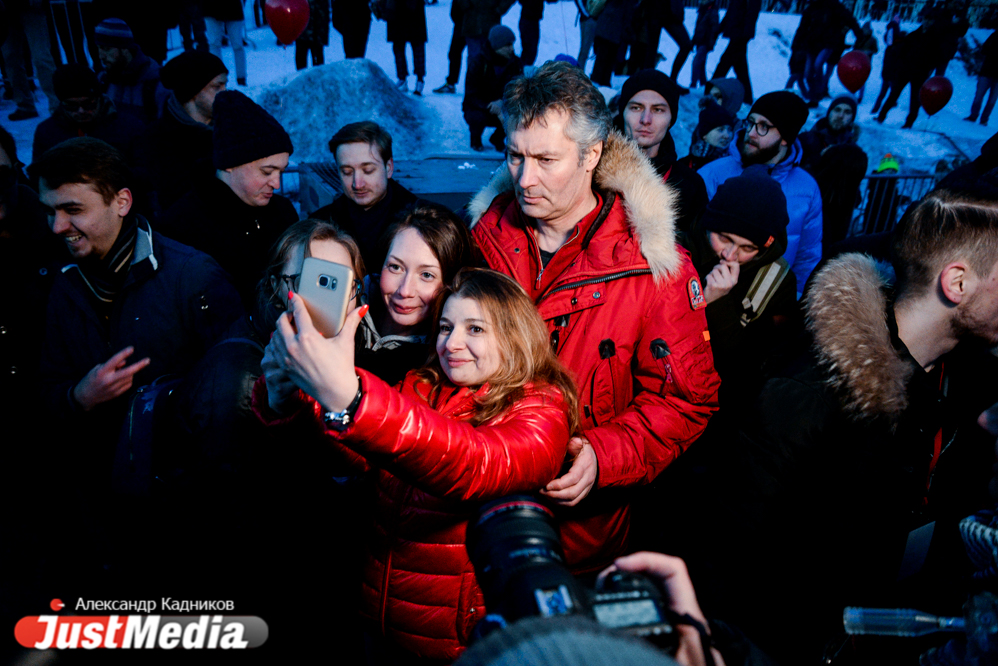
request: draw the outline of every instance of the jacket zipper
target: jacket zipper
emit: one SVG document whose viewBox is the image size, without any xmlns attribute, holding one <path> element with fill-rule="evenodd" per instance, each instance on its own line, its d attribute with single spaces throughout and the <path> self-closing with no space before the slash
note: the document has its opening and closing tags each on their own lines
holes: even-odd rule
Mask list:
<svg viewBox="0 0 998 666">
<path fill-rule="evenodd" d="M 538 303 L 549 296 L 559 292 L 587 285 L 601 283 L 606 283 L 627 277 L 638 275 L 649 275 L 653 272 L 649 269 L 631 269 L 625 271 L 579 281 L 568 283 L 552 289 L 547 292 L 538 299 Z"/>
</svg>

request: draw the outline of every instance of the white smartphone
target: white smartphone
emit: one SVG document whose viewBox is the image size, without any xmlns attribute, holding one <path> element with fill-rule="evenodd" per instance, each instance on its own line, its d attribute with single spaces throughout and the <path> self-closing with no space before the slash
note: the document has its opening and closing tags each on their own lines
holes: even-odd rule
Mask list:
<svg viewBox="0 0 998 666">
<path fill-rule="evenodd" d="M 303 263 L 298 294 L 302 297 L 314 325 L 325 337 L 333 337 L 340 331 L 347 315 L 349 304 L 354 292 L 354 274 L 350 267 L 309 256 Z"/>
</svg>

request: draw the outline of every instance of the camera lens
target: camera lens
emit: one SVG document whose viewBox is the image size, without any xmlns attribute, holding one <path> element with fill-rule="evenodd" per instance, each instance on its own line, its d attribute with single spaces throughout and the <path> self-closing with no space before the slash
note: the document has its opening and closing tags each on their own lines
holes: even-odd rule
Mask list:
<svg viewBox="0 0 998 666">
<path fill-rule="evenodd" d="M 531 496 L 516 495 L 499 499 L 484 505 L 468 525 L 467 548 L 490 613 L 500 613 L 508 623 L 530 615 L 558 615 L 588 612 L 588 600 L 567 568 L 551 510 Z"/>
<path fill-rule="evenodd" d="M 329 277 L 324 275 L 323 275 L 319 277 L 319 286 L 322 287 L 327 287 L 329 283 Z"/>
</svg>

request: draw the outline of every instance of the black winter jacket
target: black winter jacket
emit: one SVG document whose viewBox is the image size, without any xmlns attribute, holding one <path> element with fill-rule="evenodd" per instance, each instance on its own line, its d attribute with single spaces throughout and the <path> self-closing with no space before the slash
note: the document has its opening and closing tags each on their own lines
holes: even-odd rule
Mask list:
<svg viewBox="0 0 998 666">
<path fill-rule="evenodd" d="M 245 204 L 222 180 L 212 177 L 200 183 L 166 212 L 161 225 L 163 234 L 204 252 L 217 261 L 231 276 L 247 310 L 251 310 L 256 300 L 256 287 L 266 268 L 271 247 L 287 227 L 298 220 L 298 214 L 289 200 L 275 193 L 267 206 L 258 207 Z"/>
<path fill-rule="evenodd" d="M 154 210 L 160 213 L 165 212 L 200 182 L 213 177 L 215 171 L 212 161 L 212 128 L 192 119 L 171 92 L 163 111 L 162 117 L 148 129 L 138 142 L 139 147 L 136 151 L 137 168 L 147 178 L 154 193 Z"/>
<path fill-rule="evenodd" d="M 129 364 L 149 356 L 151 363 L 136 374 L 133 388 L 138 388 L 163 375 L 184 375 L 243 312 L 237 294 L 219 265 L 207 255 L 152 232 L 146 220 L 137 217 L 138 233 L 133 260 L 121 291 L 115 297 L 108 320 L 99 315 L 77 264 L 67 264 L 53 284 L 48 306 L 48 320 L 40 372 L 43 399 L 54 426 L 70 426 L 78 441 L 88 442 L 87 456 L 93 455 L 93 469 L 107 473 L 121 421 L 130 392 L 83 414 L 69 395 L 72 388 L 94 367 L 129 345 L 135 347 Z"/>
<path fill-rule="evenodd" d="M 385 198 L 367 211 L 342 194 L 330 204 L 312 213 L 309 217 L 333 222 L 348 234 L 357 242 L 366 268 L 371 272 L 379 272 L 385 258 L 387 248 L 381 246 L 381 236 L 397 217 L 400 212 L 417 203 L 418 198 L 391 178 Z"/>
<path fill-rule="evenodd" d="M 128 159 L 132 157 L 133 145 L 145 129 L 144 123 L 131 113 L 118 113 L 114 104 L 107 96 L 101 95 L 97 114 L 92 122 L 84 124 L 77 123 L 71 119 L 60 104 L 52 115 L 40 123 L 35 130 L 32 151 L 32 161 L 36 161 L 50 148 L 69 139 L 87 136 L 102 140 L 117 148 Z"/>
</svg>

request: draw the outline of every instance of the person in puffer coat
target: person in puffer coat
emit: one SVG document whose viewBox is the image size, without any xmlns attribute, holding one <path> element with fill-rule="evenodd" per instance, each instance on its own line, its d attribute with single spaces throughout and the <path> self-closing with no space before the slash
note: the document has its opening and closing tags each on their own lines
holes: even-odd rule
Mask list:
<svg viewBox="0 0 998 666">
<path fill-rule="evenodd" d="M 437 356 L 427 367 L 409 373 L 398 391 L 353 364 L 354 333 L 367 308 L 354 310 L 338 336 L 325 340 L 312 326 L 300 296 L 291 301 L 297 335 L 284 315 L 262 361 L 265 373 L 254 388 L 254 409 L 264 422 L 272 425 L 315 424 L 316 434 L 341 453 L 359 471 L 376 470 L 378 490 L 375 527 L 370 538 L 362 582 L 361 613 L 369 621 L 369 639 L 379 663 L 411 663 L 414 657 L 449 663 L 462 653 L 477 622 L 485 616 L 484 600 L 465 546 L 467 522 L 480 503 L 510 494 L 535 492 L 557 475 L 577 421 L 575 390 L 569 375 L 552 353 L 545 327 L 525 292 L 510 278 L 484 268 L 460 271 L 444 303 L 435 334 Z M 302 391 L 282 402 L 277 387 L 289 376 Z"/>
<path fill-rule="evenodd" d="M 658 175 L 639 147 L 611 129 L 612 119 L 601 94 L 579 69 L 563 62 L 547 62 L 531 77 L 516 79 L 507 86 L 503 102 L 508 133 L 507 164 L 469 204 L 473 235 L 490 267 L 512 276 L 526 289 L 545 322 L 551 345 L 580 386 L 580 430 L 569 444 L 571 467 L 543 491 L 559 503 L 560 534 L 569 567 L 576 573 L 595 572 L 628 551 L 631 504 L 638 486 L 647 485 L 677 459 L 700 434 L 717 408 L 718 377 L 714 369 L 701 284 L 687 254 L 676 244 L 676 192 Z M 598 141 L 580 144 L 564 131 L 574 124 L 598 128 Z M 544 166 L 538 145 L 558 157 L 555 166 Z M 525 129 L 521 124 L 529 111 L 534 119 Z M 574 115 L 558 110 L 568 106 L 571 99 Z"/>
</svg>

